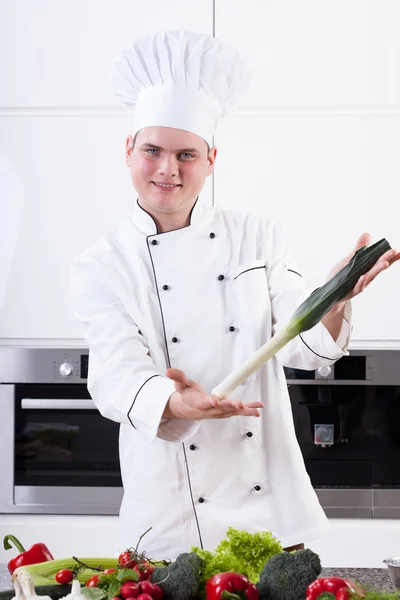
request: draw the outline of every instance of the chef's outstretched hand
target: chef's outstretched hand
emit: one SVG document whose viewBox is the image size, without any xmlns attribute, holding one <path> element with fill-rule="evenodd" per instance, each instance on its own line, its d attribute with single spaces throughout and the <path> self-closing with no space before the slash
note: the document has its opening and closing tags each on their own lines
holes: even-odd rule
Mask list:
<svg viewBox="0 0 400 600">
<path fill-rule="evenodd" d="M 198 383 L 186 378 L 184 372 L 178 369 L 168 369 L 166 372 L 167 377 L 174 381 L 176 390 L 170 397 L 163 415 L 164 418 L 177 418 L 189 420 L 197 420 L 226 418 L 234 416 L 260 416 L 259 409 L 263 408 L 263 402 L 253 402 L 245 404 L 242 401 L 225 399 L 221 400 L 217 397 L 206 393 Z"/>
<path fill-rule="evenodd" d="M 344 298 L 342 302 L 350 299 L 362 292 L 376 277 L 381 272 L 386 269 L 400 259 L 400 253 L 393 248 L 382 255 L 371 269 L 364 275 L 360 277 L 352 291 Z M 369 246 L 371 241 L 371 237 L 369 233 L 363 233 L 359 238 L 355 246 L 351 252 L 332 269 L 328 276 L 328 279 L 332 278 L 339 271 L 346 266 L 354 255 L 356 251 L 365 246 Z"/>
</svg>

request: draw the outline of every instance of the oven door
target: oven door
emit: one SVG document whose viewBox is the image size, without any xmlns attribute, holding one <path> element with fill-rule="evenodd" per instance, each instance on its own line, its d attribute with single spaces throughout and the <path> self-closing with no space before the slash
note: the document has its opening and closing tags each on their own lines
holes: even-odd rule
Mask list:
<svg viewBox="0 0 400 600">
<path fill-rule="evenodd" d="M 0 513 L 85 514 L 118 514 L 123 493 L 119 463 L 118 447 L 119 425 L 102 417 L 90 397 L 85 384 L 23 384 L 19 385 L 0 385 L 0 471 L 2 478 L 0 489 Z"/>
</svg>

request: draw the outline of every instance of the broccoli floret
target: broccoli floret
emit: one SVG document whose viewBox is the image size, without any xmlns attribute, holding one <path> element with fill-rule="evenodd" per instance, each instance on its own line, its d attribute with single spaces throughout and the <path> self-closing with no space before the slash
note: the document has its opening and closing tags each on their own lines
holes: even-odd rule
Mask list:
<svg viewBox="0 0 400 600">
<path fill-rule="evenodd" d="M 193 552 L 188 553 L 183 553 L 178 556 L 176 560 L 167 567 L 156 567 L 152 574 L 152 583 L 158 583 L 163 590 L 165 600 L 193 600 L 199 595 L 204 568 L 204 560 Z"/>
<path fill-rule="evenodd" d="M 299 550 L 293 553 L 283 552 L 271 557 L 266 564 L 261 572 L 259 581 L 257 585 L 259 593 L 260 600 L 300 600 L 305 599 L 307 588 L 318 576 L 322 572 L 319 556 L 309 549 L 304 550 Z"/>
</svg>

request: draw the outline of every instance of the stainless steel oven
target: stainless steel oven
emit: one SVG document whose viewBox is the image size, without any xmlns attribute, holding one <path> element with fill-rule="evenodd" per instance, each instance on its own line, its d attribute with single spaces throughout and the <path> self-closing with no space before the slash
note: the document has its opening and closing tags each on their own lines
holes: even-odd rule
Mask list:
<svg viewBox="0 0 400 600">
<path fill-rule="evenodd" d="M 400 518 L 400 350 L 386 351 L 382 350 L 366 351 L 354 350 L 331 366 L 311 371 L 285 369 L 297 436 L 309 475 L 322 505 L 329 517 L 379 518 Z"/>
<path fill-rule="evenodd" d="M 86 386 L 88 362 L 88 351 L 83 349 L 41 348 L 1 348 L 0 356 L 0 513 L 93 514 L 118 514 L 122 496 L 122 487 L 118 447 L 119 425 L 102 417 L 91 399 Z"/>
</svg>

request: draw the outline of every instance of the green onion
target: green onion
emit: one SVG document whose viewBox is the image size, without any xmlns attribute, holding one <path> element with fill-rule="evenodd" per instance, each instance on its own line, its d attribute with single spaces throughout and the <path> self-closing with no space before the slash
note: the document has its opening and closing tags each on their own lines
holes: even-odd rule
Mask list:
<svg viewBox="0 0 400 600">
<path fill-rule="evenodd" d="M 360 277 L 369 271 L 381 256 L 391 248 L 386 239 L 382 239 L 369 247 L 363 247 L 357 251 L 347 265 L 343 268 L 332 278 L 321 287 L 317 289 L 298 307 L 287 325 L 275 335 L 234 372 L 229 375 L 223 382 L 213 389 L 212 394 L 222 399 L 227 397 L 263 364 L 272 357 L 291 340 L 301 333 L 310 329 L 318 323 L 333 306 L 347 296 L 355 286 Z"/>
</svg>

